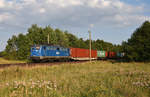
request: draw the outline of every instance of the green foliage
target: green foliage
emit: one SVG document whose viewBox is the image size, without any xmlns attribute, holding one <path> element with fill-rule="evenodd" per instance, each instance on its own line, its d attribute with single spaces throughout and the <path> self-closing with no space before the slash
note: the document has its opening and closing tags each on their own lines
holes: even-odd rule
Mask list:
<svg viewBox="0 0 150 97">
<path fill-rule="evenodd" d="M 3 57 L 7 55 L 8 54 L 4 51 L 3 51 L 1 52 L 0 53 L 0 57 Z"/>
<path fill-rule="evenodd" d="M 68 31 L 63 31 L 57 28 L 58 29 L 54 29 L 49 26 L 47 26 L 44 28 L 40 27 L 35 24 L 34 24 L 28 29 L 28 33 L 26 35 L 22 34 L 20 34 L 17 36 L 13 36 L 6 42 L 8 43 L 5 50 L 6 53 L 5 56 L 8 59 L 12 59 L 21 60 L 28 59 L 30 55 L 30 47 L 35 44 L 47 44 L 47 39 L 49 34 L 49 43 L 52 45 L 58 45 L 66 47 L 70 47 L 83 48 L 88 49 L 89 47 L 89 40 L 83 40 L 82 38 L 78 38 L 74 35 L 67 32 Z M 92 40 L 92 49 L 99 50 L 113 51 L 118 50 L 118 46 L 116 46 L 110 43 L 106 42 L 105 42 L 102 40 Z"/>
<path fill-rule="evenodd" d="M 137 29 L 136 30 L 132 35 L 130 39 L 129 38 L 127 42 L 123 42 L 122 44 L 124 51 L 126 54 L 126 59 L 130 61 L 150 61 L 150 22 L 146 21 L 147 22 L 144 22 L 142 26 Z"/>
<path fill-rule="evenodd" d="M 68 39 L 69 43 L 68 42 L 69 47 L 79 47 L 78 43 L 78 39 L 75 35 L 71 34 L 66 31 L 65 30 L 65 34 Z"/>
<path fill-rule="evenodd" d="M 97 40 L 92 42 L 92 48 L 100 50 L 108 51 L 118 51 L 120 49 L 115 45 L 112 45 L 114 44 L 107 42 L 102 41 L 104 40 L 98 40 L 100 39 Z M 118 44 L 118 46 L 119 46 L 119 45 Z M 118 50 L 117 50 L 117 49 L 118 49 Z"/>
<path fill-rule="evenodd" d="M 66 34 L 62 31 L 58 29 L 55 30 L 50 27 L 51 26 L 46 26 L 45 28 L 39 27 L 35 24 L 33 25 L 28 29 L 28 33 L 26 35 L 20 34 L 18 36 L 14 36 L 10 39 L 8 41 L 8 45 L 6 47 L 5 51 L 7 52 L 6 57 L 9 59 L 20 59 L 18 60 L 28 59 L 28 58 L 30 55 L 30 47 L 35 44 L 47 44 L 47 38 L 49 33 L 50 40 L 50 44 L 55 45 L 59 45 L 63 46 L 68 47 L 68 39 Z"/>
</svg>

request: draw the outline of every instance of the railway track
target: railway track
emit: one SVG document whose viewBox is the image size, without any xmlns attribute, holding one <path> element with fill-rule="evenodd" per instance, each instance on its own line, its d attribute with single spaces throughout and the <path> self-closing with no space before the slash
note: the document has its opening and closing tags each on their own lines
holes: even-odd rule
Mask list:
<svg viewBox="0 0 150 97">
<path fill-rule="evenodd" d="M 14 66 L 27 67 L 40 66 L 46 66 L 59 65 L 67 63 L 68 64 L 79 63 L 88 62 L 86 61 L 73 61 L 69 62 L 52 62 L 38 63 L 23 63 L 9 64 L 0 64 L 0 69 L 3 68 Z"/>
</svg>

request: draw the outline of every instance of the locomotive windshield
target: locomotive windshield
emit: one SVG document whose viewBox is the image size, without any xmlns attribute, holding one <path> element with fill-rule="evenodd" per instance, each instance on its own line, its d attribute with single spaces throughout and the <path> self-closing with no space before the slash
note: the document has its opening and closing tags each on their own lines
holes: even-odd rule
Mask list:
<svg viewBox="0 0 150 97">
<path fill-rule="evenodd" d="M 31 50 L 39 50 L 40 48 L 40 46 L 36 46 L 31 48 L 33 49 Z"/>
<path fill-rule="evenodd" d="M 37 46 L 36 49 L 39 50 L 40 48 L 40 46 Z"/>
</svg>

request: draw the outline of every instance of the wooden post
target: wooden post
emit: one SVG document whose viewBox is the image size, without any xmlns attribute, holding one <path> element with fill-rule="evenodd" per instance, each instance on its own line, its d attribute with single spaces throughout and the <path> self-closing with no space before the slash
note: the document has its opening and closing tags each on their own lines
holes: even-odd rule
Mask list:
<svg viewBox="0 0 150 97">
<path fill-rule="evenodd" d="M 49 45 L 49 32 L 48 34 L 48 39 L 47 40 Z"/>
<path fill-rule="evenodd" d="M 88 33 L 89 31 L 89 43 L 90 55 L 90 63 L 91 61 L 91 31 L 89 29 Z"/>
</svg>

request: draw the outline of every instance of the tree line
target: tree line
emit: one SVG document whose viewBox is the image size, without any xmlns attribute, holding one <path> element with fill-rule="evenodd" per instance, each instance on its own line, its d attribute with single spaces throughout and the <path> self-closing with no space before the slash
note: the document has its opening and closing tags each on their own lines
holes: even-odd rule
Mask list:
<svg viewBox="0 0 150 97">
<path fill-rule="evenodd" d="M 53 29 L 52 27 L 48 26 L 47 26 L 43 28 L 35 24 L 34 24 L 28 29 L 28 33 L 24 35 L 25 34 L 20 34 L 17 36 L 13 36 L 7 41 L 7 45 L 4 51 L 0 53 L 0 56 L 3 56 L 8 59 L 14 59 L 21 60 L 28 59 L 30 55 L 30 47 L 36 44 L 47 44 L 47 41 L 48 35 L 49 33 L 50 44 L 53 45 L 59 45 L 64 47 L 68 47 L 83 48 L 88 49 L 89 47 L 89 40 L 85 40 L 76 36 L 72 34 L 67 31 L 63 31 L 57 28 L 58 29 Z M 103 41 L 104 40 L 92 40 L 92 49 L 98 50 L 111 51 L 120 52 L 124 52 L 125 54 L 125 58 L 124 56 L 125 61 L 146 61 L 150 61 L 150 23 L 149 21 L 145 21 L 140 27 L 136 29 L 132 35 L 127 41 L 123 41 L 121 45 L 115 45 L 111 43 Z"/>
<path fill-rule="evenodd" d="M 131 38 L 130 38 L 126 41 L 122 42 L 122 48 L 123 50 L 126 54 L 125 58 L 127 62 L 128 61 L 133 61 L 146 62 L 150 61 L 150 23 L 149 21 L 145 21 L 139 28 L 137 28 L 131 36 Z"/>
<path fill-rule="evenodd" d="M 49 26 L 43 27 L 45 28 L 40 27 L 36 24 L 34 24 L 28 29 L 28 33 L 24 35 L 22 33 L 17 36 L 13 36 L 7 41 L 7 45 L 4 52 L 1 52 L 0 56 L 1 55 L 3 55 L 5 58 L 9 59 L 24 60 L 29 58 L 30 54 L 30 50 L 31 46 L 35 45 L 36 44 L 47 44 L 47 39 L 49 34 L 49 44 L 54 45 L 59 45 L 64 47 L 68 47 L 83 48 L 88 49 L 89 47 L 89 40 L 85 40 L 76 36 L 72 34 L 67 31 L 63 31 L 57 28 L 58 29 L 53 29 L 53 28 Z M 99 50 L 114 51 L 118 50 L 116 48 L 120 49 L 119 48 L 121 47 L 118 45 L 114 45 L 111 43 L 102 41 L 104 40 L 92 40 L 92 49 Z"/>
</svg>

